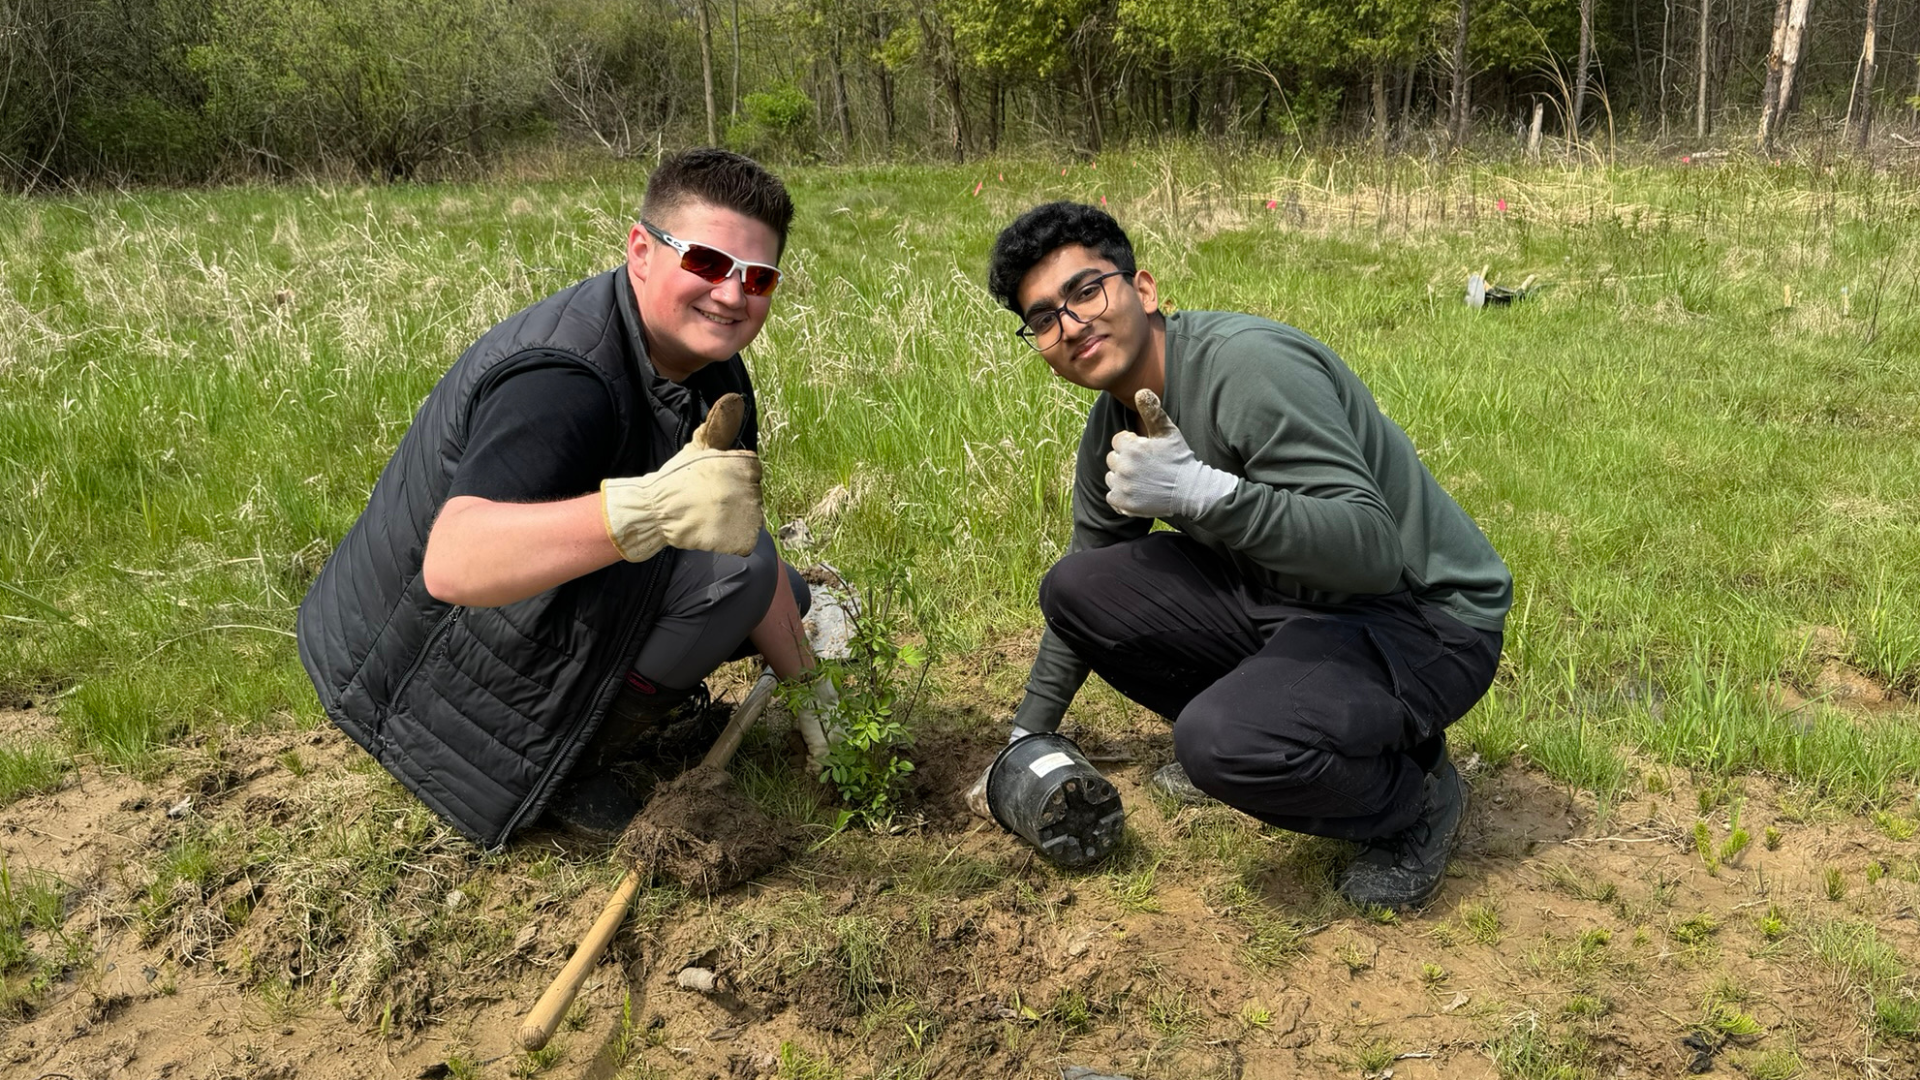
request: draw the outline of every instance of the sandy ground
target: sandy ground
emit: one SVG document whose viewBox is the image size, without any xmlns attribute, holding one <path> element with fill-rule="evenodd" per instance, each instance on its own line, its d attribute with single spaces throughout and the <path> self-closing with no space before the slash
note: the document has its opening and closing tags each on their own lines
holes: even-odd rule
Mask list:
<svg viewBox="0 0 1920 1080">
<path fill-rule="evenodd" d="M 631 921 L 590 981 L 548 1060 L 529 1061 L 511 1042 L 521 1018 L 605 900 L 596 886 L 549 904 L 477 967 L 420 957 L 424 990 L 400 1013 L 349 1015 L 286 946 L 271 887 L 241 879 L 218 886 L 209 908 L 249 895 L 252 916 L 222 934 L 144 933 L 136 916 L 143 880 L 135 868 L 192 823 L 271 818 L 327 782 L 386 783 L 343 736 L 328 730 L 231 738 L 212 767 L 190 755 L 150 777 L 81 767 L 60 790 L 0 809 L 0 843 L 10 867 L 54 874 L 74 888 L 66 932 L 86 931 L 87 952 L 28 1009 L 0 1027 L 0 1074 L 29 1078 L 320 1078 L 482 1075 L 753 1077 L 776 1075 L 783 1043 L 862 1076 L 911 1062 L 922 1076 L 1059 1076 L 1067 1066 L 1090 1065 L 1133 1078 L 1357 1076 L 1389 1050 L 1394 1078 L 1498 1076 L 1487 1045 L 1529 1025 L 1584 1041 L 1583 1075 L 1630 1078 L 1683 1076 L 1710 993 L 1735 991 L 1764 1034 L 1719 1048 L 1714 1068 L 1735 1075 L 1769 1050 L 1796 1050 L 1806 1076 L 1920 1077 L 1920 1044 L 1868 1041 L 1858 980 L 1812 961 L 1803 930 L 1831 920 L 1868 924 L 1912 966 L 1920 966 L 1920 841 L 1895 839 L 1866 820 L 1798 812 L 1799 796 L 1760 776 L 1746 780 L 1743 823 L 1756 840 L 1740 858 L 1711 872 L 1692 841 L 1699 800 L 1683 773 L 1649 768 L 1654 791 L 1605 812 L 1529 768 L 1467 769 L 1475 790 L 1466 841 L 1442 896 L 1428 912 L 1385 923 L 1327 903 L 1316 851 L 1280 842 L 1254 879 L 1253 902 L 1305 929 L 1298 955 L 1273 967 L 1248 962 L 1249 919 L 1231 910 L 1201 864 L 1169 857 L 1145 899 L 1126 894 L 1127 873 L 1064 874 L 1046 867 L 1010 836 L 967 815 L 960 793 L 996 749 L 989 741 L 949 736 L 922 743 L 910 825 L 898 835 L 845 838 L 840 849 L 802 855 L 740 888 Z M 1141 786 L 1168 753 L 1164 734 L 1148 726 L 1086 743 L 1122 791 L 1144 851 L 1171 851 L 1236 816 L 1221 808 L 1156 808 Z M 504 857 L 456 856 L 497 879 L 491 896 L 528 877 L 524 846 Z M 906 879 L 965 864 L 988 869 L 947 901 Z M 881 933 L 864 967 L 847 960 L 850 919 Z M 44 735 L 45 717 L 9 713 L 8 737 Z M 843 935 L 838 952 L 806 953 L 823 926 Z M 682 987 L 686 967 L 715 973 L 711 993 Z M 1759 925 L 1772 910 L 1793 929 L 1775 944 Z M 1495 910 L 1498 932 L 1475 941 L 1471 918 Z M 1846 895 L 1829 899 L 1828 869 L 1844 871 Z M 1782 834 L 1776 851 L 1759 840 L 1771 824 Z M 284 978 L 260 979 L 264 956 Z"/>
</svg>

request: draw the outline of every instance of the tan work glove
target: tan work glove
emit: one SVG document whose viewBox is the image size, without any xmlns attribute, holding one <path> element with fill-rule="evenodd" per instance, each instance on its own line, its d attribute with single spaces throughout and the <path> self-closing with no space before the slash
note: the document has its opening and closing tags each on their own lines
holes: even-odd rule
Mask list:
<svg viewBox="0 0 1920 1080">
<path fill-rule="evenodd" d="M 753 551 L 763 520 L 760 459 L 751 451 L 731 449 L 744 418 L 744 403 L 738 394 L 729 394 L 716 401 L 688 444 L 654 472 L 635 477 L 606 479 L 601 486 L 604 519 L 611 541 L 628 562 L 648 560 L 666 546 L 747 556 Z"/>
</svg>

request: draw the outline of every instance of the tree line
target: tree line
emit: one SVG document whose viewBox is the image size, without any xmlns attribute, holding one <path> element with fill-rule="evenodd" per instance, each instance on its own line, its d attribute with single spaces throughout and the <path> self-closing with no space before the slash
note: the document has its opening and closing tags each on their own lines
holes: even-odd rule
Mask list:
<svg viewBox="0 0 1920 1080">
<path fill-rule="evenodd" d="M 225 177 L 347 170 L 394 180 L 459 169 L 508 147 L 556 141 L 585 143 L 622 157 L 701 140 L 781 159 L 964 158 L 1042 145 L 1085 155 L 1142 137 L 1173 136 L 1240 140 L 1369 139 L 1380 148 L 1436 150 L 1481 143 L 1581 146 L 1619 139 L 1770 151 L 1781 138 L 1837 138 L 1858 149 L 1905 150 L 1920 102 L 1920 0 L 1724 0 L 842 0 L 0 0 L 0 173 L 15 190 L 88 182 L 197 182 Z"/>
</svg>

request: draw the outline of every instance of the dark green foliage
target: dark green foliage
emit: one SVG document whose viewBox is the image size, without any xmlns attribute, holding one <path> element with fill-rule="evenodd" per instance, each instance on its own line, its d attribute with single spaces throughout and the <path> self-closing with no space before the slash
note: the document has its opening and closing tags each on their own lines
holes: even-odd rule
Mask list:
<svg viewBox="0 0 1920 1080">
<path fill-rule="evenodd" d="M 513 5 L 495 0 L 214 0 L 211 34 L 189 53 L 189 67 L 208 85 L 207 115 L 230 144 L 283 161 L 325 162 L 342 158 L 387 179 L 410 178 L 422 167 L 450 155 L 482 153 L 529 124 L 546 79 L 542 60 Z"/>
</svg>

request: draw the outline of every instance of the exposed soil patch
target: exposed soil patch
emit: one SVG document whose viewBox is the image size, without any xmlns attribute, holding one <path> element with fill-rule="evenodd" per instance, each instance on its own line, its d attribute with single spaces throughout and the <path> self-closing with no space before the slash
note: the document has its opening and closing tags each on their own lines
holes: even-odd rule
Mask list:
<svg viewBox="0 0 1920 1080">
<path fill-rule="evenodd" d="M 1329 1076 L 1486 1077 L 1542 1075 L 1649 1078 L 1682 1075 L 1705 1038 L 1715 1071 L 1736 1076 L 1792 1054 L 1806 1076 L 1920 1075 L 1920 1042 L 1869 1032 L 1875 999 L 1902 1008 L 1920 955 L 1920 846 L 1904 813 L 1869 822 L 1824 807 L 1808 792 L 1756 777 L 1701 793 L 1682 771 L 1641 765 L 1631 800 L 1605 809 L 1520 764 L 1495 771 L 1463 762 L 1475 792 L 1465 844 L 1439 901 L 1427 912 L 1384 922 L 1344 906 L 1329 889 L 1348 847 L 1262 828 L 1224 807 L 1172 808 L 1149 799 L 1144 781 L 1168 756 L 1164 723 L 1118 710 L 1077 733 L 1129 805 L 1130 843 L 1095 872 L 1061 873 L 964 808 L 964 790 L 1001 748 L 963 713 L 931 714 L 897 832 L 842 835 L 797 855 L 686 776 L 653 792 L 654 813 L 722 846 L 669 873 L 721 889 L 709 899 L 648 889 L 555 1040 L 547 1076 L 771 1077 L 810 1061 L 858 1076 L 902 1065 L 930 1076 L 1057 1077 L 1071 1065 L 1148 1078 Z M 81 768 L 63 789 L 0 808 L 0 839 L 11 870 L 53 873 L 72 888 L 63 931 L 84 945 L 29 1014 L 0 1032 L 0 1073 L 29 1077 L 416 1077 L 472 1067 L 488 1078 L 534 1068 L 511 1043 L 519 1022 L 603 904 L 618 866 L 598 852 L 537 832 L 503 855 L 485 855 L 442 831 L 341 736 L 328 731 L 236 737 L 145 779 Z M 1905 967 L 1879 983 L 1835 960 L 1837 944 L 1870 940 Z M 761 737 L 749 743 L 736 770 L 792 770 L 789 743 Z M 1738 1041 L 1711 1028 L 1730 1009 L 1759 1029 Z M 52 956 L 60 940 L 36 931 L 29 947 Z M 228 865 L 221 846 L 238 835 L 247 854 Z M 1748 843 L 1731 848 L 1735 800 Z"/>
<path fill-rule="evenodd" d="M 57 722 L 54 717 L 33 709 L 0 708 L 0 741 L 10 741 L 20 744 L 32 739 L 51 738 L 57 734 Z"/>
</svg>

